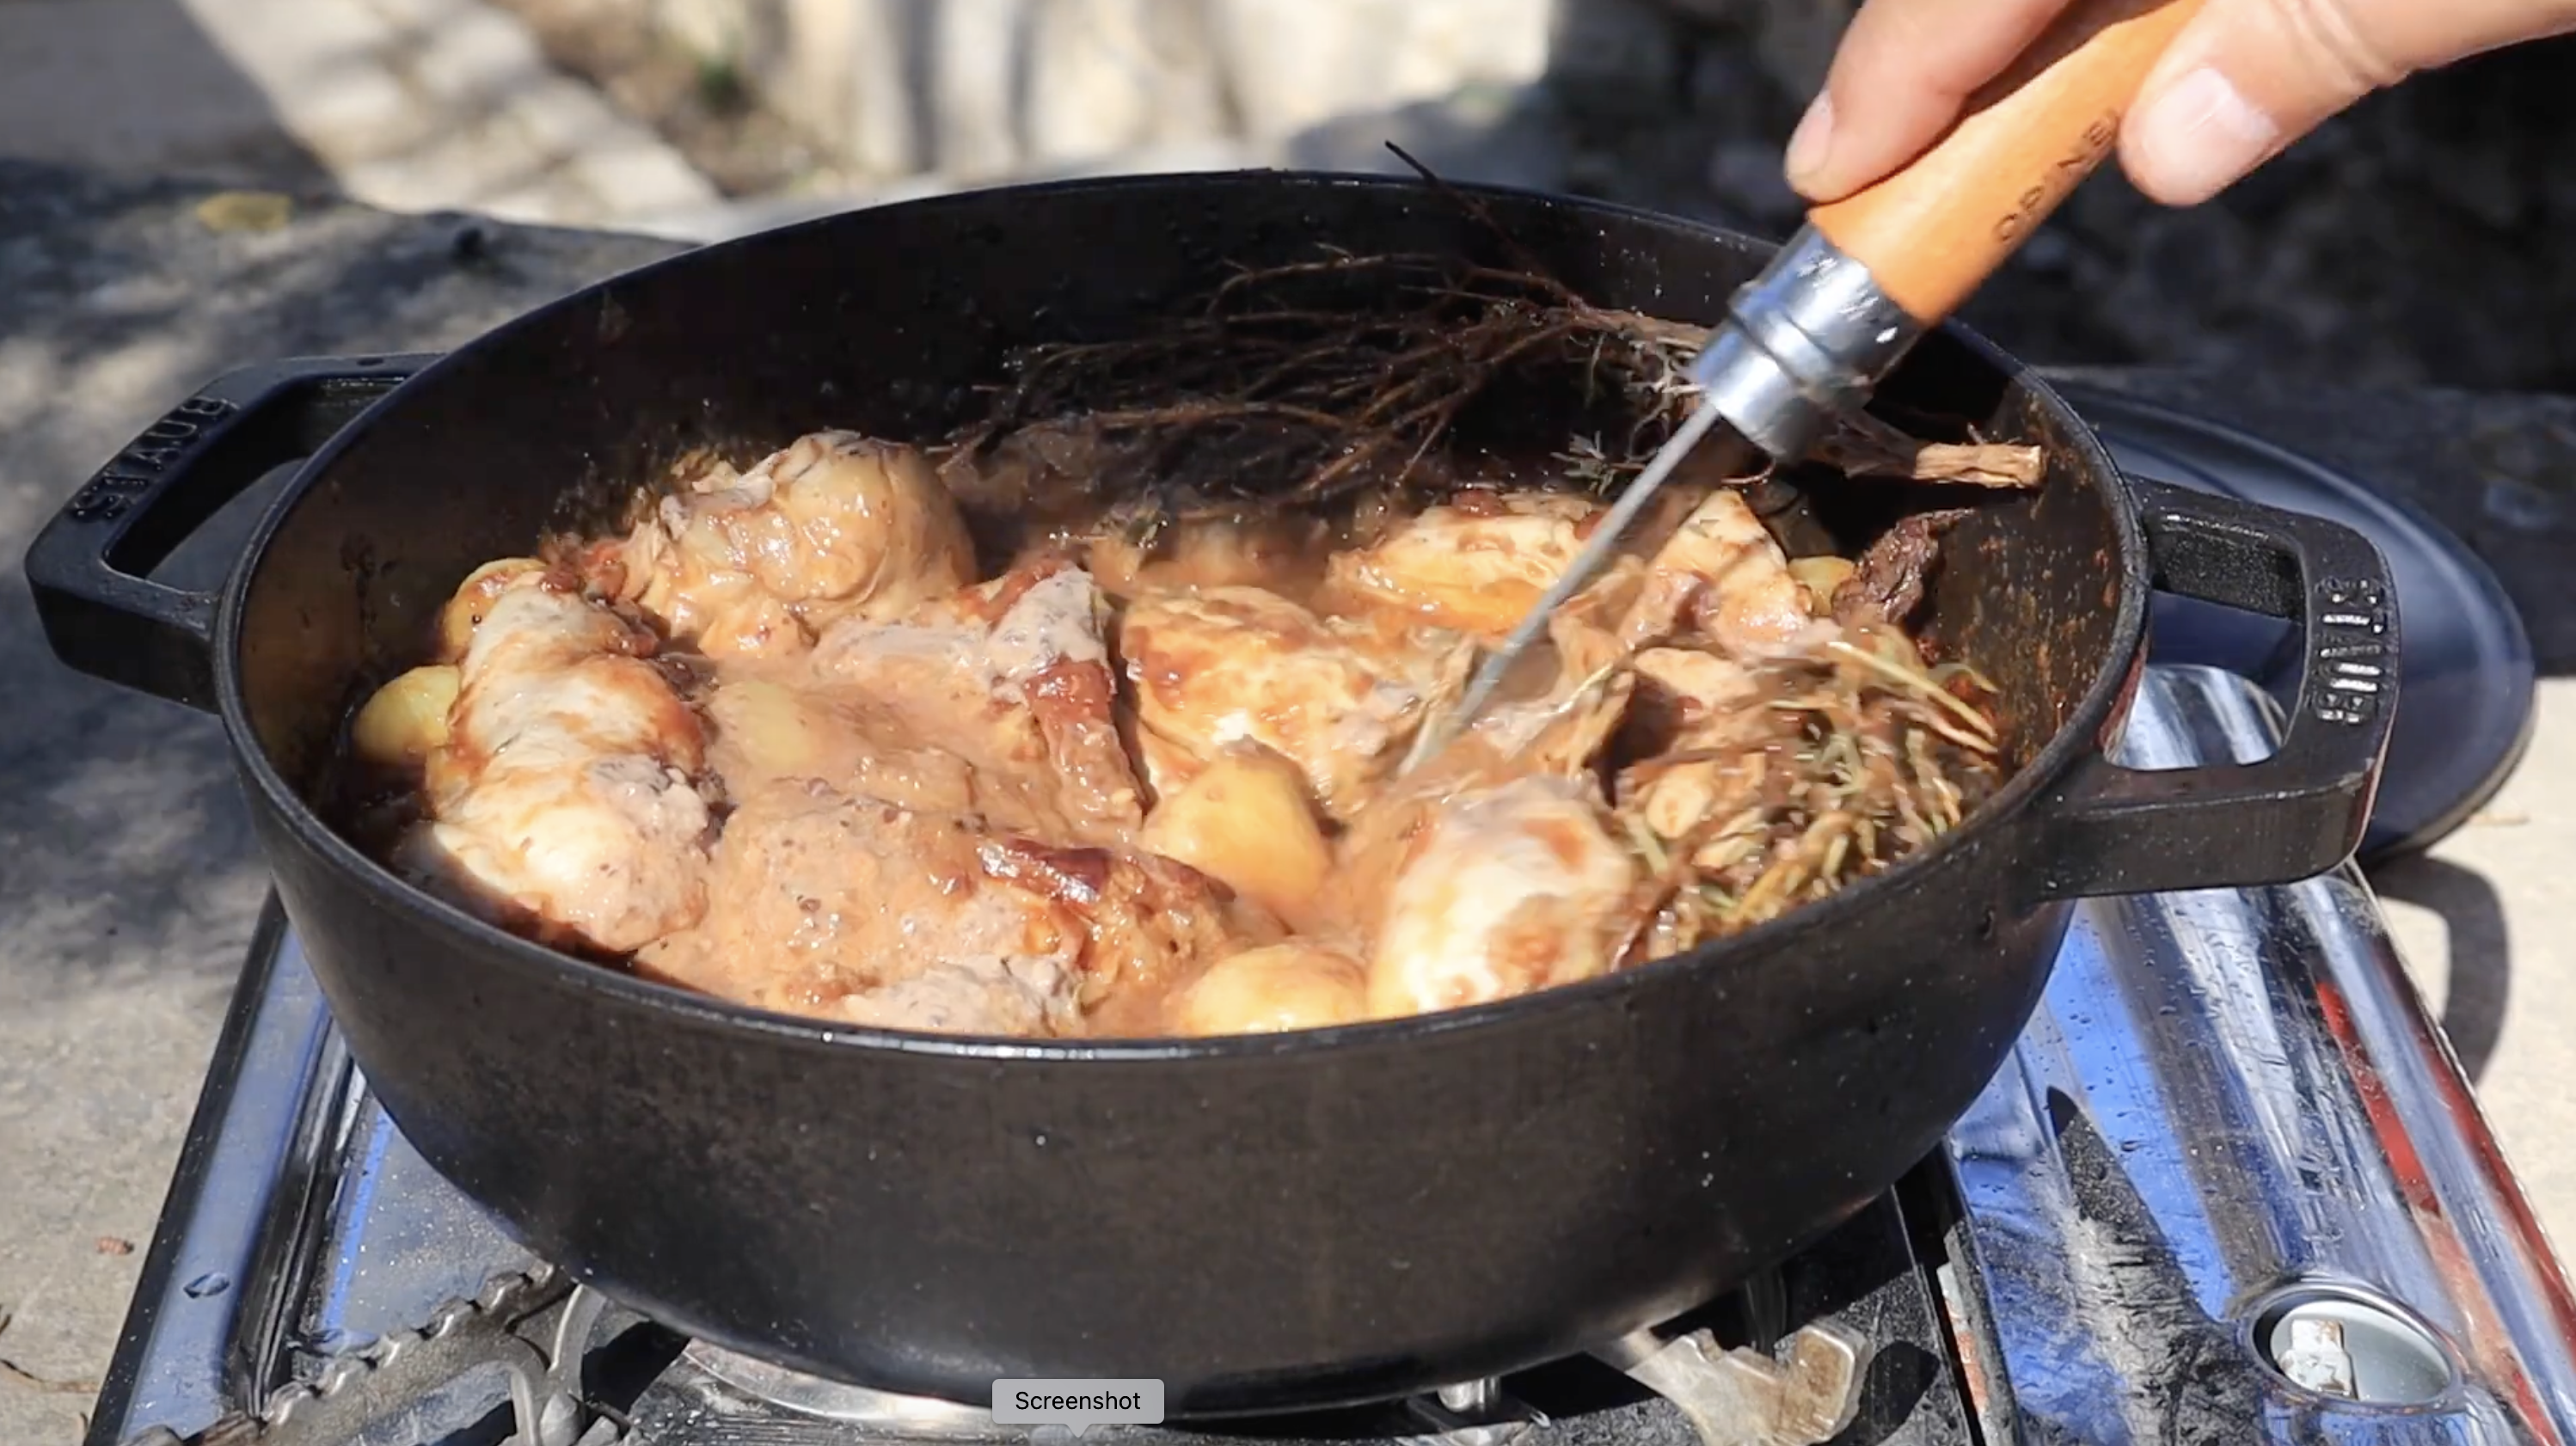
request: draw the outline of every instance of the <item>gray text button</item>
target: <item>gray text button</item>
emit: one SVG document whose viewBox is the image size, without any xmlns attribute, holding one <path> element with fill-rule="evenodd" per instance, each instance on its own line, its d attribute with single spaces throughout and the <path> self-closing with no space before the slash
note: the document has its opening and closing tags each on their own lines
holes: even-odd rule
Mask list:
<svg viewBox="0 0 2576 1446">
<path fill-rule="evenodd" d="M 1129 1379 L 999 1379 L 993 1385 L 993 1417 L 997 1424 L 1054 1425 L 1082 1428 L 1099 1425 L 1158 1424 L 1164 1421 L 1165 1387 L 1161 1379 Z"/>
</svg>

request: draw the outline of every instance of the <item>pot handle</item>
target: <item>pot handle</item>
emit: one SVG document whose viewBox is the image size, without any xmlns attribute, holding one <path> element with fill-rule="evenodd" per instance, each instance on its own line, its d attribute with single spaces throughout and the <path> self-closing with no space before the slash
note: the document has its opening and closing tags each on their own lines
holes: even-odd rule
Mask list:
<svg viewBox="0 0 2576 1446">
<path fill-rule="evenodd" d="M 238 369 L 215 378 L 148 427 L 94 475 L 41 532 L 26 554 L 25 569 L 47 640 L 59 659 L 80 672 L 207 712 L 216 708 L 213 652 L 214 594 L 180 589 L 151 579 L 149 573 L 228 503 L 277 467 L 310 456 L 369 406 L 436 359 L 434 353 L 375 357 L 291 359 Z"/>
<path fill-rule="evenodd" d="M 2336 522 L 2138 478 L 2132 482 L 2148 541 L 2155 589 L 2293 621 L 2303 627 L 2303 667 L 2296 710 L 2275 754 L 2257 763 L 2142 772 L 2091 756 L 2037 802 L 2037 894 L 2046 899 L 2280 884 L 2315 877 L 2348 861 L 2363 839 L 2397 706 L 2398 608 L 2387 562 L 2368 538 Z"/>
</svg>

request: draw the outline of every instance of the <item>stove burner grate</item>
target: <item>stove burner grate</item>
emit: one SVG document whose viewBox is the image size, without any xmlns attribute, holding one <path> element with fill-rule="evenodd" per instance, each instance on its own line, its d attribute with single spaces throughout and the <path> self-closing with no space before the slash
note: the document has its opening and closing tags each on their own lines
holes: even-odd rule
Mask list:
<svg viewBox="0 0 2576 1446">
<path fill-rule="evenodd" d="M 611 1304 L 548 1266 L 495 1278 L 472 1300 L 447 1302 L 418 1329 L 395 1332 L 332 1357 L 318 1372 L 277 1389 L 260 1412 L 234 1414 L 194 1437 L 151 1431 L 128 1446 L 335 1446 L 435 1439 L 442 1406 L 464 1377 L 497 1365 L 507 1378 L 507 1446 L 648 1446 L 689 1417 L 743 1419 L 770 1407 L 786 1414 L 763 1418 L 793 1434 L 795 1420 L 829 1424 L 840 1435 L 885 1442 L 1054 1442 L 1077 1434 L 1060 1427 L 1011 1428 L 971 1405 L 832 1382 L 702 1342 L 689 1342 L 628 1409 L 595 1394 L 584 1373 Z M 1831 1322 L 1800 1326 L 1777 1358 L 1744 1347 L 1724 1348 L 1705 1327 L 1665 1338 L 1648 1329 L 1606 1347 L 1600 1357 L 1671 1404 L 1702 1446 L 1826 1446 L 1858 1417 L 1873 1341 Z M 1484 1380 L 1383 1407 L 1391 1423 L 1371 1436 L 1392 1446 L 1514 1446 L 1552 1422 L 1500 1380 Z M 1188 1435 L 1159 1427 L 1108 1427 L 1082 1433 L 1109 1442 L 1174 1442 Z M 1225 1436 L 1279 1442 L 1302 1439 L 1292 1421 L 1284 1434 L 1232 1425 Z"/>
</svg>

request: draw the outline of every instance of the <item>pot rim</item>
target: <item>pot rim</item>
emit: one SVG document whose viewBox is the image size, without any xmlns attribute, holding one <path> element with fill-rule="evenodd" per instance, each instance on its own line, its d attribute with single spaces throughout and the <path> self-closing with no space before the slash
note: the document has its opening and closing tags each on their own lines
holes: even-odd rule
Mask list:
<svg viewBox="0 0 2576 1446">
<path fill-rule="evenodd" d="M 1947 321 L 1935 330 L 2002 375 L 2015 393 L 2067 434 L 2062 460 L 2095 481 L 2116 537 L 2121 579 L 2110 649 L 2057 732 L 1961 825 L 1884 871 L 1725 940 L 1578 982 L 1436 1013 L 1277 1033 L 1159 1038 L 1037 1039 L 861 1027 L 736 1004 L 564 954 L 504 930 L 397 877 L 333 828 L 281 776 L 250 723 L 240 675 L 244 600 L 285 520 L 349 449 L 412 391 L 504 351 L 517 336 L 624 288 L 687 270 L 705 256 L 749 249 L 881 212 L 916 215 L 941 209 L 989 209 L 999 201 L 1038 203 L 1059 195 L 1110 192 L 1198 193 L 1220 203 L 1230 195 L 1301 188 L 1364 190 L 1429 199 L 1446 192 L 1535 203 L 1671 232 L 1765 257 L 1777 244 L 1648 209 L 1518 187 L 1327 171 L 1250 170 L 1157 173 L 986 187 L 850 210 L 685 251 L 594 282 L 492 328 L 444 354 L 372 404 L 302 464 L 262 517 L 224 584 L 216 609 L 213 656 L 218 710 L 242 776 L 295 844 L 353 882 L 375 908 L 517 970 L 524 978 L 751 1041 L 836 1050 L 852 1048 L 980 1062 L 1015 1060 L 1109 1064 L 1363 1051 L 1453 1032 L 1506 1029 L 1557 1010 L 1603 1005 L 1685 971 L 1710 972 L 1842 926 L 1967 850 L 1999 842 L 2018 826 L 2037 796 L 2113 736 L 2145 647 L 2149 590 L 2146 536 L 2123 473 L 2088 423 L 2032 369 L 1961 323 Z"/>
</svg>

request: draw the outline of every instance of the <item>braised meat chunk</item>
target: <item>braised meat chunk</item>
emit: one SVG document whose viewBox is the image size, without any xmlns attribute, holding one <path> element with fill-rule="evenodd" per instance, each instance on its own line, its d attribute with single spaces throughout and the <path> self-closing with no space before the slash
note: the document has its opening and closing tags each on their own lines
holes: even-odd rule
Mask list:
<svg viewBox="0 0 2576 1446">
<path fill-rule="evenodd" d="M 1845 581 L 1832 594 L 1830 604 L 1835 618 L 1851 625 L 1903 626 L 1922 604 L 1930 571 L 1937 560 L 1940 536 L 1969 514 L 1961 508 L 1914 514 L 1902 519 L 1865 550 Z"/>
<path fill-rule="evenodd" d="M 1640 595 L 1620 628 L 1623 641 L 1635 648 L 1677 638 L 1700 638 L 1743 658 L 1784 656 L 1812 649 L 1833 630 L 1818 618 L 1817 600 L 1795 576 L 1781 547 L 1738 492 L 1719 489 L 1694 510 L 1649 561 Z"/>
<path fill-rule="evenodd" d="M 1261 938 L 1260 920 L 1229 907 L 1216 886 L 1168 860 L 1102 849 L 1056 849 L 989 828 L 971 817 L 913 811 L 815 782 L 780 782 L 759 791 L 736 807 L 717 849 L 704 920 L 641 949 L 635 963 L 646 975 L 755 1007 L 891 1028 L 1038 1036 L 1080 1033 L 1084 1011 L 1127 986 L 1151 987 Z"/>
<path fill-rule="evenodd" d="M 801 652 L 816 632 L 840 617 L 895 617 L 973 581 L 973 550 L 960 515 L 920 451 L 843 432 L 820 432 L 801 438 L 743 474 L 716 463 L 693 478 L 687 490 L 665 498 L 622 542 L 593 551 L 591 566 L 612 591 L 640 606 L 678 640 L 716 658 Z"/>
<path fill-rule="evenodd" d="M 711 756 L 732 789 L 748 792 L 773 781 L 811 779 L 910 808 L 977 814 L 1001 826 L 1074 840 L 1108 843 L 1126 839 L 1142 819 L 1141 791 L 1118 734 L 1102 600 L 1087 574 L 1058 561 L 1018 568 L 995 581 L 933 601 L 892 622 L 850 618 L 835 624 L 804 654 L 721 667 L 702 704 L 713 726 Z"/>
<path fill-rule="evenodd" d="M 1338 819 L 1350 816 L 1397 758 L 1439 685 L 1443 656 L 1383 648 L 1367 626 L 1337 628 L 1307 609 L 1267 590 L 1218 586 L 1193 593 L 1152 594 L 1134 600 L 1125 608 L 1118 636 L 1141 730 L 1167 747 L 1146 753 L 1157 793 L 1173 789 L 1231 745 L 1247 742 L 1266 747 L 1299 766 L 1321 809 Z"/>
<path fill-rule="evenodd" d="M 620 953 L 694 921 L 705 907 L 709 811 L 694 782 L 705 764 L 698 718 L 651 660 L 653 636 L 542 571 L 520 570 L 490 598 L 465 647 L 438 744 L 422 751 L 424 820 L 405 834 L 394 855 L 397 868 L 454 903 L 548 941 Z"/>
<path fill-rule="evenodd" d="M 1142 795 L 1114 716 L 1115 681 L 1106 647 L 1106 605 L 1090 574 L 1061 560 L 1039 560 L 916 609 L 900 621 L 845 620 L 822 635 L 806 665 L 807 687 L 879 722 L 877 741 L 941 749 L 966 761 L 977 773 L 977 806 L 1015 827 L 1058 830 L 1069 839 L 1101 843 L 1125 839 L 1142 820 Z"/>
<path fill-rule="evenodd" d="M 1337 554 L 1330 570 L 1330 585 L 1343 597 L 1384 607 L 1492 642 L 1507 636 L 1578 555 L 1607 508 L 1589 498 L 1560 492 L 1467 493 L 1401 524 L 1375 545 Z"/>
</svg>

